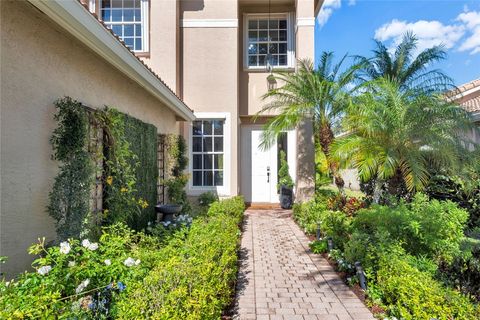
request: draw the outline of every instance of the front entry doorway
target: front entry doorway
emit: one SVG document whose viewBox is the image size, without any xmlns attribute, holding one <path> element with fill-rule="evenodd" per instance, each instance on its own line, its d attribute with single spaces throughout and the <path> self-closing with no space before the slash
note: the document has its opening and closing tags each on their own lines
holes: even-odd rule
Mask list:
<svg viewBox="0 0 480 320">
<path fill-rule="evenodd" d="M 269 148 L 265 150 L 260 147 L 261 137 L 263 130 L 261 126 L 247 126 L 242 127 L 241 172 L 241 192 L 244 196 L 247 203 L 278 203 L 279 199 L 277 186 L 278 180 L 278 171 L 280 163 L 279 154 L 282 149 L 287 155 L 287 160 L 289 164 L 290 174 L 295 182 L 295 171 L 296 153 L 295 132 L 294 130 L 286 132 L 279 137 L 276 142 Z"/>
</svg>

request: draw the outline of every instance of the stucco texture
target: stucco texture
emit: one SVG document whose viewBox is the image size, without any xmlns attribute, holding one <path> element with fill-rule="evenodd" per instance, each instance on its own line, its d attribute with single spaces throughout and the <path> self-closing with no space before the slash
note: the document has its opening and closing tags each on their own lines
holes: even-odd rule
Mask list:
<svg viewBox="0 0 480 320">
<path fill-rule="evenodd" d="M 59 164 L 51 160 L 51 147 L 49 140 L 55 125 L 53 115 L 55 110 L 53 102 L 60 97 L 70 96 L 93 108 L 108 105 L 139 119 L 157 126 L 159 133 L 178 133 L 178 125 L 172 112 L 147 92 L 93 52 L 55 25 L 43 14 L 24 1 L 1 0 L 1 184 L 0 255 L 5 255 L 10 258 L 1 270 L 8 275 L 14 272 L 20 272 L 30 267 L 31 259 L 26 252 L 29 245 L 36 242 L 37 238 L 45 236 L 49 241 L 55 238 L 54 222 L 46 212 L 48 197 Z"/>
</svg>

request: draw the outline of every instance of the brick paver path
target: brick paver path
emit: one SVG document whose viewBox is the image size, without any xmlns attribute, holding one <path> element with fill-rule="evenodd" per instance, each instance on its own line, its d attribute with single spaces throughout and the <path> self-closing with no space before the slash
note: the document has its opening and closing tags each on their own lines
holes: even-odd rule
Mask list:
<svg viewBox="0 0 480 320">
<path fill-rule="evenodd" d="M 342 281 L 325 259 L 318 255 L 311 254 L 308 249 L 308 239 L 290 217 L 290 211 L 272 210 L 247 210 L 245 220 L 245 227 L 241 244 L 241 262 L 234 319 L 270 319 L 333 319 L 337 320 L 350 319 L 374 319 L 371 313 L 359 299 Z"/>
</svg>

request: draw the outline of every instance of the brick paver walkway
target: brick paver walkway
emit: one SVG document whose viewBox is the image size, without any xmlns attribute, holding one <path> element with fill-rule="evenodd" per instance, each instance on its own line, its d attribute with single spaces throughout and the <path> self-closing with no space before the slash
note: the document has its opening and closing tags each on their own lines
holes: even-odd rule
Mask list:
<svg viewBox="0 0 480 320">
<path fill-rule="evenodd" d="M 308 250 L 308 239 L 290 217 L 290 211 L 273 210 L 263 211 L 247 210 L 245 220 L 245 226 L 241 246 L 241 263 L 235 310 L 235 319 L 273 319 L 333 319 L 337 320 L 350 319 L 375 319 L 370 312 L 359 299 L 342 281 L 325 259 L 318 255 L 311 254 Z"/>
</svg>

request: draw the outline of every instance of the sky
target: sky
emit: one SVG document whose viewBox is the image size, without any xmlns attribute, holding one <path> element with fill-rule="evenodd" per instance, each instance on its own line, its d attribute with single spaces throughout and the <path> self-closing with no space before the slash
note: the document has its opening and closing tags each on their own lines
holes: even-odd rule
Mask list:
<svg viewBox="0 0 480 320">
<path fill-rule="evenodd" d="M 418 51 L 435 45 L 444 44 L 448 56 L 445 61 L 435 64 L 434 68 L 440 68 L 448 75 L 454 79 L 456 85 L 461 85 L 470 81 L 480 78 L 480 0 L 326 0 L 316 20 L 315 35 L 315 57 L 317 61 L 323 51 L 333 51 L 338 60 L 345 54 L 370 57 L 374 44 L 374 39 L 384 42 L 388 48 L 393 48 L 401 39 L 404 32 L 411 31 L 418 36 Z"/>
</svg>

